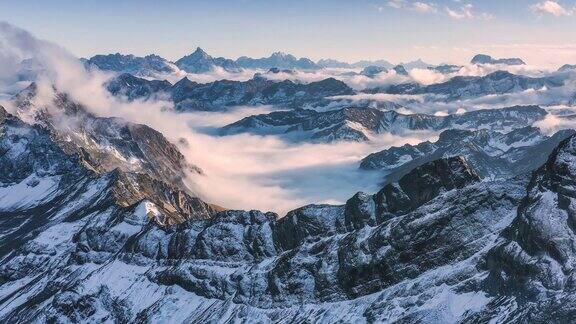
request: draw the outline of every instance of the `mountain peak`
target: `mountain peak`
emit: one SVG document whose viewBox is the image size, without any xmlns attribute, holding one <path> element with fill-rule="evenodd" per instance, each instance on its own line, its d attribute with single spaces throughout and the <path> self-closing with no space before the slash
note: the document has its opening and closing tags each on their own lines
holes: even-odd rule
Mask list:
<svg viewBox="0 0 576 324">
<path fill-rule="evenodd" d="M 493 64 L 516 65 L 525 65 L 526 63 L 522 60 L 519 58 L 505 58 L 497 59 L 492 57 L 492 56 L 484 54 L 477 54 L 472 58 L 471 63 L 474 64 Z"/>
<path fill-rule="evenodd" d="M 207 52 L 202 49 L 201 47 L 197 47 L 195 51 L 194 50 L 193 55 L 197 55 L 208 56 Z"/>
<path fill-rule="evenodd" d="M 277 57 L 284 58 L 290 56 L 291 56 L 291 55 L 281 51 L 278 51 L 273 53 L 272 52 L 271 57 Z"/>
</svg>

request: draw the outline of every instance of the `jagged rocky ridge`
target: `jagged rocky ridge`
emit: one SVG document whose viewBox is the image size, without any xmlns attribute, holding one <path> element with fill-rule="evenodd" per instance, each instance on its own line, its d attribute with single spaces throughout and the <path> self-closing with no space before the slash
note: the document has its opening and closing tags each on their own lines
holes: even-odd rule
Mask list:
<svg viewBox="0 0 576 324">
<path fill-rule="evenodd" d="M 267 114 L 250 116 L 221 128 L 221 135 L 228 135 L 246 132 L 257 134 L 280 134 L 294 141 L 308 141 L 327 142 L 348 140 L 357 141 L 368 141 L 373 135 L 382 133 L 403 134 L 412 131 L 439 131 L 452 128 L 461 129 L 486 129 L 505 131 L 531 125 L 535 122 L 544 118 L 548 114 L 545 110 L 537 106 L 516 106 L 507 108 L 480 110 L 445 116 L 437 116 L 421 114 L 404 115 L 394 111 L 386 111 L 370 108 L 346 108 L 324 112 L 320 112 L 313 110 L 299 110 L 274 112 Z"/>
<path fill-rule="evenodd" d="M 545 162 L 552 151 L 561 141 L 574 134 L 574 130 L 562 130 L 549 137 L 543 134 L 538 128 L 528 126 L 505 133 L 483 129 L 474 131 L 470 130 L 448 130 L 441 133 L 438 140 L 434 143 L 426 141 L 416 145 L 407 144 L 401 147 L 394 147 L 369 155 L 361 161 L 360 168 L 367 170 L 386 170 L 388 181 L 394 181 L 419 165 L 444 157 L 459 156 L 464 156 L 472 167 L 483 178 L 509 178 L 532 171 L 539 167 Z"/>
<path fill-rule="evenodd" d="M 287 80 L 279 82 L 270 80 L 258 75 L 247 81 L 237 81 L 221 80 L 206 84 L 200 84 L 185 78 L 173 85 L 166 81 L 152 81 L 139 78 L 129 74 L 122 74 L 107 84 L 107 88 L 112 94 L 126 97 L 131 100 L 138 99 L 147 99 L 153 97 L 173 100 L 177 110 L 184 111 L 200 110 L 207 111 L 222 110 L 233 106 L 246 105 L 274 105 L 292 108 L 321 105 L 326 105 L 329 101 L 328 97 L 340 95 L 351 95 L 355 92 L 343 82 L 332 78 L 306 84 L 297 83 Z"/>
<path fill-rule="evenodd" d="M 212 207 L 191 196 L 186 192 L 145 173 L 126 172 L 116 168 L 110 171 L 106 171 L 86 162 L 86 156 L 78 151 L 72 151 L 57 138 L 50 127 L 40 124 L 31 125 L 8 113 L 2 108 L 0 112 L 1 131 L 0 144 L 0 165 L 1 171 L 0 184 L 0 212 L 3 231 L 0 237 L 2 243 L 2 255 L 5 256 L 21 243 L 39 234 L 43 228 L 54 222 L 69 221 L 92 214 L 123 212 L 134 208 L 145 200 L 155 211 L 156 221 L 165 224 L 180 223 L 190 218 L 207 219 L 213 212 Z"/>
<path fill-rule="evenodd" d="M 472 98 L 489 95 L 504 94 L 518 92 L 531 89 L 538 90 L 546 87 L 550 88 L 564 86 L 564 80 L 562 76 L 533 77 L 516 75 L 506 71 L 498 71 L 484 76 L 456 76 L 445 82 L 425 86 L 415 83 L 408 83 L 365 90 L 364 92 L 371 93 L 406 94 L 414 95 L 431 94 L 439 96 L 443 99 L 449 101 Z"/>
<path fill-rule="evenodd" d="M 78 155 L 66 153 L 44 124 L 30 125 L 0 109 L 0 166 L 2 173 L 0 192 L 1 249 L 0 274 L 0 319 L 4 322 L 50 321 L 59 322 L 87 322 L 106 321 L 129 322 L 269 322 L 487 322 L 563 321 L 574 316 L 573 277 L 574 234 L 571 223 L 571 188 L 576 178 L 571 170 L 576 160 L 574 136 L 564 141 L 553 151 L 545 165 L 533 174 L 526 196 L 527 175 L 508 179 L 483 181 L 462 157 L 443 158 L 420 165 L 394 183 L 387 184 L 375 195 L 359 193 L 341 206 L 311 205 L 294 210 L 284 217 L 256 211 L 223 211 L 217 213 L 208 205 L 160 182 L 147 186 L 145 181 L 159 181 L 145 175 L 115 171 L 101 174 L 87 167 Z M 11 194 L 16 189 L 27 193 L 15 202 Z M 171 213 L 167 205 L 181 206 Z"/>
<path fill-rule="evenodd" d="M 566 72 L 576 70 L 576 65 L 570 64 L 566 64 L 562 66 L 558 69 L 558 72 Z"/>
<path fill-rule="evenodd" d="M 128 122 L 119 118 L 108 118 L 98 117 L 88 111 L 86 107 L 74 101 L 66 94 L 53 89 L 51 102 L 45 103 L 37 101 L 38 89 L 36 84 L 32 82 L 30 86 L 15 96 L 14 101 L 18 116 L 33 124 L 38 124 L 47 129 L 60 147 L 69 154 L 80 156 L 82 162 L 87 168 L 99 173 L 108 172 L 118 168 L 122 171 L 144 173 L 161 181 L 172 184 L 184 190 L 189 189 L 184 182 L 187 173 L 201 173 L 200 169 L 196 166 L 187 162 L 185 158 L 175 145 L 171 143 L 159 132 L 145 125 Z"/>
<path fill-rule="evenodd" d="M 267 70 L 272 68 L 285 69 L 312 70 L 316 70 L 322 68 L 317 64 L 307 58 L 296 58 L 295 56 L 281 52 L 275 52 L 269 57 L 265 57 L 256 59 L 244 56 L 239 58 L 234 62 L 240 67 L 252 69 L 262 69 Z"/>
<path fill-rule="evenodd" d="M 573 316 L 571 254 L 574 239 L 571 224 L 571 186 L 575 178 L 570 170 L 576 159 L 573 137 L 561 143 L 531 180 L 526 197 L 527 176 L 484 181 L 462 156 L 426 162 L 373 195 L 360 192 L 341 206 L 311 205 L 292 211 L 285 217 L 257 211 L 218 211 L 173 185 L 154 169 L 160 165 L 152 159 L 150 169 L 142 168 L 137 171 L 104 168 L 92 141 L 67 140 L 56 116 L 60 113 L 82 125 L 73 129 L 99 143 L 106 141 L 122 153 L 124 146 L 141 145 L 135 135 L 112 141 L 127 124 L 102 118 L 113 130 L 89 127 L 100 120 L 65 95 L 56 92 L 53 105 L 39 106 L 34 101 L 35 91 L 33 86 L 15 99 L 19 118 L 0 109 L 0 279 L 0 321 L 5 322 L 89 322 L 106 321 L 129 322 L 269 322 L 484 322 L 490 320 L 512 322 L 535 320 L 557 322 Z M 445 117 L 427 116 L 423 125 L 445 125 L 482 128 L 509 129 L 543 118 L 547 113 L 539 107 L 514 107 Z M 503 135 L 502 143 L 519 143 L 523 137 L 543 139 L 530 128 Z M 178 156 L 162 151 L 151 156 Z M 400 125 L 417 125 L 414 121 Z M 146 136 L 154 138 L 152 129 Z"/>
<path fill-rule="evenodd" d="M 473 317 L 476 321 L 482 321 L 488 318 L 498 318 L 503 322 L 509 321 L 522 322 L 570 322 L 576 315 L 575 272 L 574 268 L 576 253 L 576 237 L 574 227 L 574 203 L 576 199 L 573 188 L 576 177 L 574 170 L 576 159 L 576 138 L 572 136 L 561 143 L 550 156 L 546 163 L 533 173 L 527 192 L 518 209 L 518 213 L 512 224 L 505 229 L 497 245 L 490 249 L 483 267 L 489 271 L 485 284 L 486 289 L 493 295 L 502 297 L 488 304 L 488 308 Z"/>
<path fill-rule="evenodd" d="M 175 62 L 175 63 L 180 69 L 190 73 L 204 73 L 212 71 L 217 67 L 229 72 L 238 72 L 242 70 L 242 68 L 232 60 L 221 57 L 215 58 L 209 55 L 202 49 L 199 46 L 192 54 L 184 56 Z"/>
<path fill-rule="evenodd" d="M 157 55 L 149 55 L 144 57 L 140 57 L 132 55 L 125 55 L 118 53 L 114 54 L 102 55 L 96 55 L 88 59 L 83 60 L 83 62 L 88 69 L 97 68 L 101 70 L 125 73 L 130 73 L 136 75 L 148 77 L 153 77 L 158 75 L 174 73 L 178 71 L 176 65 Z"/>
<path fill-rule="evenodd" d="M 460 157 L 432 162 L 420 167 L 397 183 L 388 185 L 373 196 L 360 193 L 349 200 L 345 206 L 305 206 L 278 220 L 277 215 L 258 212 L 227 211 L 218 213 L 209 221 L 189 221 L 181 225 L 168 227 L 149 222 L 142 214 L 141 205 L 128 209 L 80 214 L 71 219 L 59 219 L 40 229 L 40 234 L 6 255 L 0 266 L 3 293 L 1 317 L 4 321 L 26 321 L 34 318 L 41 321 L 221 321 L 225 318 L 243 321 L 376 321 L 413 318 L 451 320 L 469 311 L 477 311 L 490 300 L 484 294 L 473 290 L 479 279 L 475 277 L 474 265 L 486 245 L 494 241 L 499 230 L 511 221 L 515 205 L 521 196 L 522 181 L 491 183 L 480 182 L 478 177 Z M 477 300 L 455 314 L 443 312 L 438 304 L 450 305 L 452 297 Z M 450 266 L 452 271 L 437 271 Z"/>
</svg>

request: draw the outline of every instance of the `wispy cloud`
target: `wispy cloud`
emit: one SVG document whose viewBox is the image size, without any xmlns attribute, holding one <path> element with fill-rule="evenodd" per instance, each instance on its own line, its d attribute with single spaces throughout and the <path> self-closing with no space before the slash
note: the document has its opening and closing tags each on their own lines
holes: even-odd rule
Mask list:
<svg viewBox="0 0 576 324">
<path fill-rule="evenodd" d="M 446 14 L 451 18 L 457 20 L 470 20 L 475 19 L 488 20 L 492 20 L 494 17 L 494 15 L 486 12 L 476 12 L 474 6 L 471 4 L 465 4 L 458 8 L 445 7 Z"/>
<path fill-rule="evenodd" d="M 492 14 L 485 12 L 476 12 L 474 6 L 471 4 L 464 4 L 460 1 L 454 1 L 455 6 L 448 6 L 444 7 L 444 10 L 440 10 L 438 4 L 434 2 L 426 1 L 391 0 L 388 0 L 384 6 L 379 6 L 377 7 L 379 11 L 384 11 L 388 8 L 411 11 L 420 13 L 437 14 L 441 14 L 456 20 L 470 20 L 474 19 L 485 20 L 490 20 L 494 18 Z"/>
<path fill-rule="evenodd" d="M 419 2 L 415 2 L 413 5 L 413 10 L 420 12 L 427 13 L 436 13 L 438 10 L 436 5 L 431 3 Z"/>
<path fill-rule="evenodd" d="M 394 0 L 389 0 L 387 3 L 387 7 L 395 9 L 401 9 L 413 11 L 423 13 L 437 13 L 438 9 L 436 4 L 431 2 L 418 1 Z M 386 6 L 379 6 L 378 9 L 380 11 L 384 11 L 386 8 Z"/>
<path fill-rule="evenodd" d="M 543 14 L 552 15 L 558 17 L 565 16 L 569 16 L 573 15 L 575 11 L 574 8 L 570 9 L 566 8 L 557 1 L 547 0 L 548 1 L 543 1 L 532 5 L 530 8 L 532 11 L 538 14 Z"/>
</svg>

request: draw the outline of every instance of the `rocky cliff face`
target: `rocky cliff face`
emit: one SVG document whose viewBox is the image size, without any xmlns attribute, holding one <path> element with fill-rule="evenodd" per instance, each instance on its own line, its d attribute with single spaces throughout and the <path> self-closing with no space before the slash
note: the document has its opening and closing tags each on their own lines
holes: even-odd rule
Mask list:
<svg viewBox="0 0 576 324">
<path fill-rule="evenodd" d="M 498 245 L 489 251 L 486 266 L 490 273 L 486 284 L 494 294 L 503 294 L 508 297 L 503 299 L 501 305 L 495 306 L 495 311 L 506 307 L 513 310 L 504 320 L 513 318 L 522 321 L 528 320 L 540 322 L 561 322 L 576 316 L 574 295 L 576 274 L 574 267 L 576 260 L 576 245 L 574 203 L 576 199 L 573 188 L 576 175 L 574 167 L 576 160 L 576 139 L 571 137 L 561 142 L 544 165 L 534 172 L 525 197 L 519 207 L 517 216 L 514 221 L 503 233 L 502 238 Z"/>
<path fill-rule="evenodd" d="M 4 230 L 1 236 L 3 253 L 7 254 L 15 251 L 18 246 L 40 234 L 42 230 L 51 224 L 66 222 L 92 214 L 104 214 L 108 212 L 132 209 L 143 201 L 155 206 L 159 223 L 168 224 L 176 224 L 192 218 L 202 219 L 210 217 L 213 212 L 212 208 L 198 199 L 192 197 L 185 192 L 153 178 L 146 174 L 126 173 L 117 169 L 110 172 L 96 172 L 85 164 L 81 155 L 68 153 L 54 138 L 50 129 L 41 125 L 30 125 L 7 113 L 1 108 L 0 166 L 2 173 L 0 180 L 0 213 Z"/>
</svg>

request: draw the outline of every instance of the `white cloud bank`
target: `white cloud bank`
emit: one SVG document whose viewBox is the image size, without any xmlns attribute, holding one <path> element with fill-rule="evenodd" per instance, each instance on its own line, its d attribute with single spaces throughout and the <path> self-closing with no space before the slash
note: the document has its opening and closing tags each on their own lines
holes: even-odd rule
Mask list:
<svg viewBox="0 0 576 324">
<path fill-rule="evenodd" d="M 391 145 L 414 144 L 433 135 L 425 134 L 403 137 L 384 135 L 377 137 L 373 143 L 301 144 L 288 144 L 273 136 L 268 137 L 245 135 L 221 137 L 209 135 L 202 130 L 207 127 L 216 127 L 229 123 L 249 114 L 267 112 L 267 107 L 245 107 L 226 114 L 191 113 L 179 114 L 165 108 L 170 106 L 170 102 L 154 101 L 125 102 L 110 95 L 102 85 L 111 75 L 95 71 L 87 72 L 79 61 L 63 49 L 51 43 L 39 40 L 27 32 L 4 23 L 0 23 L 0 66 L 14 66 L 23 59 L 35 58 L 45 70 L 38 82 L 41 89 L 50 89 L 53 84 L 61 91 L 68 93 L 73 99 L 83 104 L 96 115 L 120 117 L 130 121 L 148 125 L 162 132 L 166 137 L 179 146 L 189 162 L 196 164 L 204 170 L 205 176 L 195 176 L 191 179 L 198 187 L 200 196 L 211 202 L 230 208 L 270 210 L 282 214 L 291 209 L 310 203 L 328 203 L 343 202 L 358 190 L 375 191 L 382 178 L 380 174 L 358 171 L 358 161 L 368 154 Z M 4 72 L 1 79 L 8 82 L 16 71 Z"/>
<path fill-rule="evenodd" d="M 573 15 L 575 11 L 574 8 L 568 9 L 556 1 L 548 0 L 547 1 L 543 1 L 535 4 L 530 7 L 532 11 L 538 14 L 546 14 L 558 17 L 564 16 L 568 16 Z"/>
</svg>

